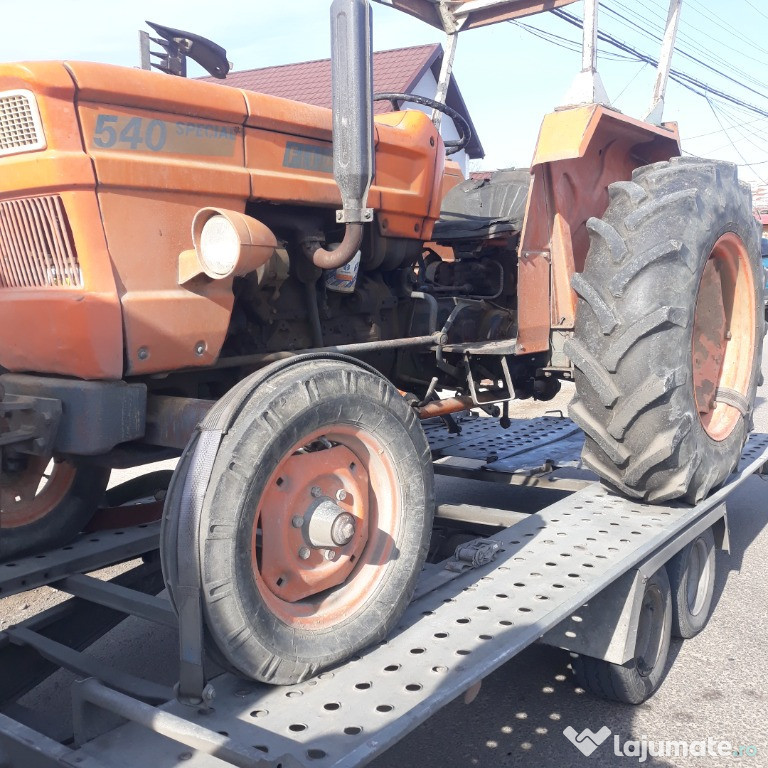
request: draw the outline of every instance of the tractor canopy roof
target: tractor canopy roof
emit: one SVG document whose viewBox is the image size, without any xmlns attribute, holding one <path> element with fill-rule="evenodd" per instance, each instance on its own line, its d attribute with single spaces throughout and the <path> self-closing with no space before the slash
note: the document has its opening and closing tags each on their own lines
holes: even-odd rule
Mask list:
<svg viewBox="0 0 768 768">
<path fill-rule="evenodd" d="M 380 3 L 405 12 L 449 33 L 483 26 L 552 10 L 570 4 L 576 0 L 375 0 Z"/>
</svg>

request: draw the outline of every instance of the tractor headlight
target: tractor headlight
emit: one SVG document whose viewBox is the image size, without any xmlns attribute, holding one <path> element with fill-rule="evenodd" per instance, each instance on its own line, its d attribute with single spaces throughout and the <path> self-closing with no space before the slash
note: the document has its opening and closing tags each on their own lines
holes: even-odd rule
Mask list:
<svg viewBox="0 0 768 768">
<path fill-rule="evenodd" d="M 223 214 L 212 215 L 204 224 L 200 234 L 198 253 L 202 265 L 209 276 L 221 278 L 229 275 L 238 263 L 241 247 L 240 237 L 232 223 Z"/>
<path fill-rule="evenodd" d="M 245 275 L 260 269 L 272 255 L 277 244 L 274 234 L 261 222 L 240 212 L 216 208 L 203 208 L 196 213 L 192 223 L 192 236 L 194 250 L 181 252 L 179 259 L 179 283 L 183 284 L 202 275 L 215 280 Z"/>
</svg>

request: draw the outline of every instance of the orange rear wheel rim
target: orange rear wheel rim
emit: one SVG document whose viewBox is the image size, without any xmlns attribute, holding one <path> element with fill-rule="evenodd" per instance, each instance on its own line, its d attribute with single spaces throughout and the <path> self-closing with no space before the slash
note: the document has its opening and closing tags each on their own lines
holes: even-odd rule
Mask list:
<svg viewBox="0 0 768 768">
<path fill-rule="evenodd" d="M 726 233 L 719 238 L 713 247 L 702 274 L 697 295 L 692 342 L 694 396 L 700 420 L 709 437 L 716 441 L 725 440 L 733 431 L 742 416 L 741 410 L 731 402 L 725 402 L 722 398 L 733 400 L 733 394 L 746 399 L 751 380 L 754 357 L 756 326 L 755 285 L 747 248 L 735 233 Z"/>
<path fill-rule="evenodd" d="M 25 468 L 21 471 L 9 474 L 6 482 L 0 485 L 0 528 L 9 529 L 30 525 L 46 517 L 68 494 L 75 480 L 76 470 L 73 465 L 65 461 L 54 461 L 45 457 L 29 457 Z"/>
<path fill-rule="evenodd" d="M 313 431 L 294 445 L 282 458 L 268 480 L 255 511 L 251 547 L 251 561 L 254 578 L 262 598 L 272 613 L 288 625 L 311 629 L 329 627 L 344 620 L 361 608 L 382 581 L 388 564 L 394 557 L 402 504 L 394 466 L 385 446 L 373 435 L 353 425 L 334 425 Z M 330 547 L 313 545 L 308 533 L 308 519 L 320 503 L 335 504 L 339 511 L 354 518 L 354 533 L 347 543 Z M 332 560 L 326 555 L 328 549 L 333 551 Z"/>
</svg>

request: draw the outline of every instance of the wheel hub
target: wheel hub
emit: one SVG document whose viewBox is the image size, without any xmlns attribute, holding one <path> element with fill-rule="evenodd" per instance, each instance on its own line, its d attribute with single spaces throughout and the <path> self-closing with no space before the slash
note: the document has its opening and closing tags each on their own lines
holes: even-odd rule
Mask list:
<svg viewBox="0 0 768 768">
<path fill-rule="evenodd" d="M 359 458 L 345 445 L 335 445 L 324 450 L 292 453 L 278 465 L 259 504 L 253 542 L 253 560 L 255 573 L 275 596 L 288 603 L 299 601 L 342 584 L 352 572 L 368 540 L 369 477 Z"/>
<path fill-rule="evenodd" d="M 350 542 L 354 536 L 356 528 L 356 518 L 328 497 L 321 497 L 314 503 L 310 507 L 304 518 L 306 533 L 310 546 L 317 548 L 344 546 Z"/>
</svg>

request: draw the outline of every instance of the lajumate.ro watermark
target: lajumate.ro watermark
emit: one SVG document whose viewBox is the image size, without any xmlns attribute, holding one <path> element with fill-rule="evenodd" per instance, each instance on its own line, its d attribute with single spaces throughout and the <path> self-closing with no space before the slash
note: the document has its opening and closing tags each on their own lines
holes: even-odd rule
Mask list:
<svg viewBox="0 0 768 768">
<path fill-rule="evenodd" d="M 748 758 L 757 757 L 759 748 L 755 745 L 740 745 L 728 740 L 711 737 L 698 740 L 653 740 L 643 736 L 639 739 L 622 739 L 618 734 L 614 734 L 612 742 L 613 754 L 620 757 L 634 758 L 641 763 L 646 761 L 648 757 L 679 757 Z M 563 730 L 564 735 L 583 755 L 590 757 L 611 735 L 610 729 L 604 726 L 596 732 L 588 729 L 578 732 L 570 725 Z"/>
</svg>

